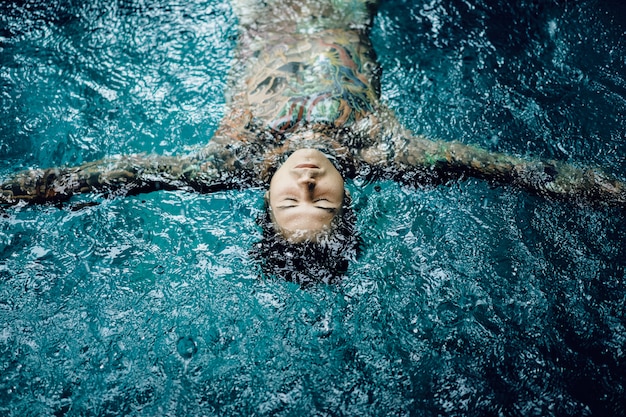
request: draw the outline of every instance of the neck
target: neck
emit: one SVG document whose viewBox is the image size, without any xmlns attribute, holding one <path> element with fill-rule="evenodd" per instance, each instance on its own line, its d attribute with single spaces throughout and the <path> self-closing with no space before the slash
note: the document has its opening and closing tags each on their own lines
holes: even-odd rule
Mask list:
<svg viewBox="0 0 626 417">
<path fill-rule="evenodd" d="M 299 149 L 316 149 L 324 153 L 335 166 L 345 179 L 347 177 L 352 177 L 355 169 L 355 163 L 349 148 L 342 144 L 334 137 L 323 133 L 314 129 L 309 128 L 291 133 L 287 135 L 281 145 L 265 152 L 264 159 L 262 177 L 263 181 L 268 183 L 274 173 L 293 152 Z"/>
</svg>

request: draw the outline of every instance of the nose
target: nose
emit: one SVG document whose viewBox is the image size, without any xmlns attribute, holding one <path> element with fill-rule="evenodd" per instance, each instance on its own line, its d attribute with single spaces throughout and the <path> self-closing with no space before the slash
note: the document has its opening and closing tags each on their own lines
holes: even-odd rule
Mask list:
<svg viewBox="0 0 626 417">
<path fill-rule="evenodd" d="M 305 170 L 300 173 L 300 174 L 297 181 L 299 185 L 305 187 L 310 191 L 311 191 L 315 188 L 316 182 L 316 173 L 312 170 Z"/>
<path fill-rule="evenodd" d="M 298 179 L 298 183 L 302 186 L 307 188 L 308 190 L 312 190 L 315 186 L 315 182 L 316 184 L 315 178 L 307 176 L 302 176 L 302 177 Z"/>
</svg>

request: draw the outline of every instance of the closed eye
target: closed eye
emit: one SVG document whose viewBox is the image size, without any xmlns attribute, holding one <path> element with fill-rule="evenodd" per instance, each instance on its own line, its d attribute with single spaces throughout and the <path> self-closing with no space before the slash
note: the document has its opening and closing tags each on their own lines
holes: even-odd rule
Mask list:
<svg viewBox="0 0 626 417">
<path fill-rule="evenodd" d="M 295 198 L 284 198 L 281 202 L 282 205 L 277 208 L 280 208 L 294 207 L 298 204 L 298 200 Z"/>
<path fill-rule="evenodd" d="M 318 209 L 324 210 L 330 213 L 334 214 L 338 212 L 338 208 L 333 206 L 329 206 L 326 204 L 333 204 L 326 198 L 320 198 L 313 201 L 314 207 Z M 293 197 L 286 197 L 280 202 L 283 203 L 279 206 L 277 206 L 277 209 L 288 209 L 297 207 L 301 204 L 298 199 Z"/>
<path fill-rule="evenodd" d="M 315 206 L 316 208 L 324 210 L 332 214 L 336 214 L 338 210 L 336 208 L 332 207 Z"/>
</svg>

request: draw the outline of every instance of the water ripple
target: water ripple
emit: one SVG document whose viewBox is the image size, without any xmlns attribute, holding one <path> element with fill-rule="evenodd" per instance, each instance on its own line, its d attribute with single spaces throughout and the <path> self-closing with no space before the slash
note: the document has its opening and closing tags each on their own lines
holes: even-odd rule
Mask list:
<svg viewBox="0 0 626 417">
<path fill-rule="evenodd" d="M 3 383 L 0 411 L 6 414 L 217 415 L 249 414 L 280 415 L 528 415 L 621 415 L 623 391 L 625 231 L 623 213 L 552 202 L 508 187 L 493 188 L 483 182 L 468 180 L 428 189 L 409 189 L 390 182 L 350 185 L 364 249 L 340 284 L 306 289 L 278 280 L 260 280 L 249 252 L 260 236 L 254 220 L 262 206 L 262 191 L 254 190 L 202 195 L 163 191 L 133 198 L 105 201 L 73 211 L 54 207 L 20 207 L 0 214 L 0 349 Z M 0 147 L 21 150 L 19 166 L 79 160 L 129 150 L 174 152 L 199 140 L 219 115 L 222 79 L 212 78 L 226 71 L 233 19 L 226 4 L 218 1 L 125 0 L 58 3 L 9 1 L 0 4 L 0 19 L 8 22 L 3 44 Z M 603 25 L 588 25 L 590 3 L 564 8 L 553 2 L 409 2 L 383 1 L 375 40 L 390 84 L 387 95 L 411 126 L 447 139 L 460 139 L 512 152 L 567 153 L 584 161 L 619 159 L 623 153 L 621 45 Z M 591 36 L 593 45 L 578 42 L 580 33 L 594 34 L 595 29 L 606 37 Z"/>
</svg>

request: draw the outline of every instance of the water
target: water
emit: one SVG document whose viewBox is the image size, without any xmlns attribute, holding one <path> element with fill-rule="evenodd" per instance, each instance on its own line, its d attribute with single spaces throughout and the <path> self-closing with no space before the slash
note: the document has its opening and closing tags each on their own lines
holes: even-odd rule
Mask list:
<svg viewBox="0 0 626 417">
<path fill-rule="evenodd" d="M 37 207 L 11 209 L 0 216 L 0 412 L 6 416 L 151 415 L 453 415 L 623 415 L 626 338 L 624 212 L 616 209 L 594 209 L 547 201 L 508 187 L 495 188 L 474 179 L 431 189 L 408 189 L 389 182 L 350 185 L 365 250 L 340 284 L 302 289 L 290 283 L 260 278 L 249 251 L 261 236 L 254 221 L 262 205 L 261 189 L 204 195 L 164 192 L 105 202 L 78 210 Z M 382 94 L 408 126 L 430 136 L 478 144 L 499 151 L 539 155 L 599 165 L 626 178 L 625 7 L 609 2 L 584 2 L 575 6 L 559 2 L 410 2 L 391 0 L 383 4 L 372 35 L 384 72 Z M 121 152 L 177 153 L 207 141 L 222 115 L 222 94 L 236 33 L 234 17 L 225 1 L 61 2 L 55 5 L 10 1 L 0 5 L 1 78 L 0 178 L 25 167 L 74 164 Z"/>
</svg>

